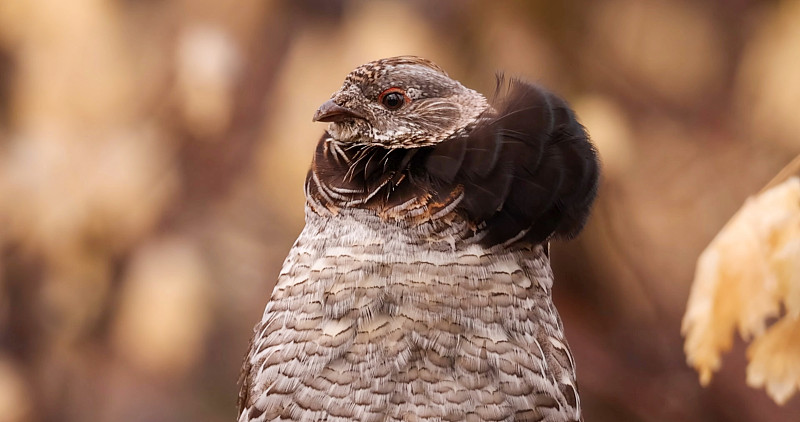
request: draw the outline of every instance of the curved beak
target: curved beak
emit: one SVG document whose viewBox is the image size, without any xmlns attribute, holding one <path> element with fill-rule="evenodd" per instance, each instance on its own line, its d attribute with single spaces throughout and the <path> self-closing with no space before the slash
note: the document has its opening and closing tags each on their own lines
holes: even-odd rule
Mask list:
<svg viewBox="0 0 800 422">
<path fill-rule="evenodd" d="M 312 119 L 313 122 L 338 122 L 350 119 L 357 118 L 363 119 L 362 115 L 350 109 L 338 105 L 332 100 L 328 100 L 319 107 Z"/>
</svg>

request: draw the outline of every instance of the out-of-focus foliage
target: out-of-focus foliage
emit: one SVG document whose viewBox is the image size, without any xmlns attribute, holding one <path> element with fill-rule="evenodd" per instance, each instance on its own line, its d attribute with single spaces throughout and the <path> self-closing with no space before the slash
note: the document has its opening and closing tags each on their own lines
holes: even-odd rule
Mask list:
<svg viewBox="0 0 800 422">
<path fill-rule="evenodd" d="M 732 348 L 734 329 L 745 339 L 754 339 L 747 353 L 751 360 L 747 370 L 747 383 L 755 387 L 766 386 L 767 392 L 779 403 L 785 403 L 800 385 L 800 178 L 794 177 L 748 200 L 742 208 L 716 237 L 700 257 L 683 324 L 683 331 L 686 336 L 685 349 L 689 363 L 699 371 L 701 382 L 705 385 L 709 384 L 713 372 L 719 370 L 722 352 Z M 776 318 L 775 322 L 768 326 L 767 321 Z"/>
<path fill-rule="evenodd" d="M 195 245 L 186 239 L 159 239 L 142 246 L 134 257 L 121 294 L 113 341 L 116 351 L 144 371 L 154 374 L 184 374 L 199 363 L 200 357 L 197 351 L 202 350 L 211 316 L 207 309 L 210 305 L 208 271 Z"/>
<path fill-rule="evenodd" d="M 759 139 L 773 139 L 794 150 L 800 149 L 800 122 L 792 111 L 800 105 L 800 84 L 792 68 L 800 65 L 800 25 L 797 24 L 800 17 L 800 1 L 782 1 L 774 8 L 763 12 L 767 15 L 756 24 L 757 28 L 752 39 L 748 40 L 738 72 L 737 83 L 739 106 L 738 114 L 749 123 L 755 137 Z"/>
<path fill-rule="evenodd" d="M 553 245 L 556 298 L 577 363 L 581 393 L 587 421 L 688 421 L 792 420 L 800 411 L 797 398 L 780 407 L 744 383 L 745 353 L 732 353 L 706 389 L 699 386 L 681 351 L 680 325 L 697 256 L 744 200 L 799 151 L 800 135 L 794 115 L 799 106 L 800 1 L 736 0 L 485 1 L 284 0 L 0 0 L 0 422 L 87 421 L 229 421 L 234 417 L 238 372 L 254 323 L 260 318 L 282 261 L 303 223 L 303 182 L 313 149 L 324 128 L 310 118 L 355 66 L 381 57 L 411 53 L 432 59 L 465 84 L 491 96 L 496 70 L 545 84 L 571 101 L 597 144 L 604 166 L 604 179 L 594 216 L 578 240 Z M 752 361 L 766 364 L 755 372 L 790 374 L 772 365 L 773 344 L 751 345 Z M 776 322 L 767 330 L 790 329 Z"/>
</svg>

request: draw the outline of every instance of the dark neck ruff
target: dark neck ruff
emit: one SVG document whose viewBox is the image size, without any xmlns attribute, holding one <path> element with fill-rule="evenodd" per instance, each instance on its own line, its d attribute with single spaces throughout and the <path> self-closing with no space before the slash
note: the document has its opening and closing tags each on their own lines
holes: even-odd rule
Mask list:
<svg viewBox="0 0 800 422">
<path fill-rule="evenodd" d="M 391 149 L 375 146 L 338 144 L 326 133 L 318 144 L 306 184 L 306 192 L 310 207 L 319 213 L 336 213 L 343 208 L 360 208 L 372 210 L 386 219 L 430 218 L 455 203 L 454 211 L 469 220 L 482 244 L 489 245 L 518 242 L 541 243 L 553 237 L 571 238 L 583 227 L 596 194 L 599 175 L 599 166 L 595 151 L 584 129 L 576 119 L 574 113 L 563 100 L 536 86 L 513 80 L 508 84 L 507 95 L 469 131 L 428 147 Z"/>
<path fill-rule="evenodd" d="M 422 158 L 431 148 L 400 149 L 391 149 L 370 145 L 345 145 L 337 143 L 326 133 L 318 143 L 311 169 L 307 178 L 307 193 L 312 200 L 332 213 L 342 208 L 362 208 L 381 212 L 401 206 L 405 203 L 429 197 L 431 190 L 426 177 Z"/>
</svg>

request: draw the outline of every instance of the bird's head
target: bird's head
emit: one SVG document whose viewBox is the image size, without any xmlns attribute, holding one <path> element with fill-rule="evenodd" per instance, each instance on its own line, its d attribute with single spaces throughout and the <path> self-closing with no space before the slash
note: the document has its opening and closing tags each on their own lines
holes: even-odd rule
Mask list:
<svg viewBox="0 0 800 422">
<path fill-rule="evenodd" d="M 313 117 L 313 121 L 330 122 L 328 131 L 332 138 L 341 143 L 361 145 L 376 145 L 388 148 L 411 148 L 435 145 L 472 123 L 489 105 L 483 96 L 450 78 L 443 69 L 428 60 L 411 56 L 404 56 L 378 60 L 358 67 L 347 76 L 341 89 L 334 93 L 330 100 L 321 105 Z"/>
</svg>

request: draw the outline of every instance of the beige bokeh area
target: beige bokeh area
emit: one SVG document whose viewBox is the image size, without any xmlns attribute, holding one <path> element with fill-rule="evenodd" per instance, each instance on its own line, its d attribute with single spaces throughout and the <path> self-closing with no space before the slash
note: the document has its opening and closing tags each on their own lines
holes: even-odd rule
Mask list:
<svg viewBox="0 0 800 422">
<path fill-rule="evenodd" d="M 800 399 L 789 395 L 793 373 L 772 355 L 797 343 L 797 321 L 784 316 L 775 299 L 760 305 L 752 283 L 713 284 L 742 302 L 725 315 L 757 315 L 759 323 L 739 322 L 765 335 L 747 347 L 734 333 L 723 356 L 704 348 L 707 365 L 719 370 L 704 388 L 684 355 L 681 325 L 699 255 L 742 204 L 800 151 L 800 77 L 800 1 L 680 1 L 632 0 L 552 2 L 494 1 L 258 1 L 4 0 L 0 2 L 0 422 L 91 421 L 233 421 L 240 364 L 284 258 L 303 223 L 303 180 L 324 125 L 310 122 L 315 109 L 337 89 L 349 70 L 369 60 L 400 54 L 424 55 L 465 84 L 491 96 L 498 71 L 546 85 L 570 101 L 597 145 L 603 164 L 603 180 L 593 217 L 579 239 L 552 244 L 556 298 L 576 359 L 584 412 L 588 421 L 789 421 L 800 412 Z M 786 398 L 781 407 L 749 383 Z M 719 333 L 708 330 L 697 341 L 719 344 Z M 760 271 L 740 259 L 729 271 Z M 777 269 L 792 272 L 785 262 Z"/>
</svg>

